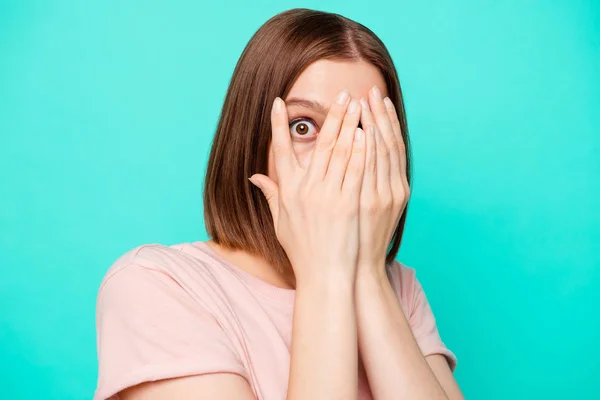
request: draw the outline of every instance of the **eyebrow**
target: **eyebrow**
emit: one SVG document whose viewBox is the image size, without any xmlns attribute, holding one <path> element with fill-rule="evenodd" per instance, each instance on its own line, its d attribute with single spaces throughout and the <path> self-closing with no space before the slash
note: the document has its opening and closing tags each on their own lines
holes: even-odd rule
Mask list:
<svg viewBox="0 0 600 400">
<path fill-rule="evenodd" d="M 324 105 L 317 101 L 313 100 L 306 99 L 294 97 L 285 100 L 286 106 L 298 106 L 311 109 L 314 111 L 323 115 L 327 115 L 328 109 Z"/>
</svg>

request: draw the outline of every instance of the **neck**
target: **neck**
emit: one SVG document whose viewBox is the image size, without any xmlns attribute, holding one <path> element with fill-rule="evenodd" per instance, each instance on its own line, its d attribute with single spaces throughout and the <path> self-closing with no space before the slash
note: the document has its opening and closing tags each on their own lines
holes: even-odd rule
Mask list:
<svg viewBox="0 0 600 400">
<path fill-rule="evenodd" d="M 260 279 L 274 286 L 287 289 L 295 289 L 295 278 L 293 273 L 278 272 L 276 268 L 270 264 L 261 256 L 252 254 L 243 250 L 233 249 L 229 249 L 211 240 L 204 242 L 209 246 L 224 259 Z"/>
</svg>

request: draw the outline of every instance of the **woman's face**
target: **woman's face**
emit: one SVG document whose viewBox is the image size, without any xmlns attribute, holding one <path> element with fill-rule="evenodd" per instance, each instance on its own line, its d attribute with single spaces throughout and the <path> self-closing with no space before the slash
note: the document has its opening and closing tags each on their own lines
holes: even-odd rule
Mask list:
<svg viewBox="0 0 600 400">
<path fill-rule="evenodd" d="M 286 104 L 290 126 L 290 136 L 299 164 L 305 168 L 308 167 L 318 133 L 323 124 L 329 107 L 335 100 L 337 94 L 345 88 L 349 91 L 351 97 L 359 101 L 362 96 L 368 101 L 368 92 L 376 84 L 381 91 L 383 97 L 387 96 L 387 90 L 383 77 L 377 68 L 370 64 L 363 61 L 344 61 L 318 60 L 309 66 L 299 77 L 284 100 Z M 272 151 L 269 147 L 268 176 L 277 183 L 277 176 Z"/>
</svg>

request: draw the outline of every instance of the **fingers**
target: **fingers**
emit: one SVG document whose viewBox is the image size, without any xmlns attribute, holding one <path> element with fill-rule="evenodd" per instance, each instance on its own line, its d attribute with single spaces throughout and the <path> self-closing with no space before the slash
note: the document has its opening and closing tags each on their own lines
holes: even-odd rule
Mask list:
<svg viewBox="0 0 600 400">
<path fill-rule="evenodd" d="M 390 151 L 390 160 L 392 163 L 392 168 L 399 166 L 398 159 L 398 141 L 394 133 L 392 125 L 390 121 L 386 107 L 381 96 L 381 92 L 375 85 L 369 92 L 369 100 L 374 119 L 387 146 Z"/>
<path fill-rule="evenodd" d="M 375 192 L 377 191 L 377 169 L 385 166 L 377 161 L 377 147 L 375 131 L 376 126 L 371 109 L 369 106 L 369 102 L 363 97 L 361 97 L 360 102 L 362 110 L 360 116 L 360 120 L 367 137 L 366 156 L 365 175 L 363 183 L 363 188 L 367 189 L 367 188 Z"/>
<path fill-rule="evenodd" d="M 328 167 L 332 152 L 336 143 L 349 101 L 350 97 L 348 90 L 344 90 L 339 93 L 335 103 L 331 105 L 323 126 L 317 138 L 314 152 L 312 154 L 309 169 L 308 167 L 308 180 L 317 181 L 323 180 L 327 172 Z"/>
<path fill-rule="evenodd" d="M 385 97 L 383 100 L 387 115 L 395 137 L 398 141 L 403 143 L 402 133 L 399 120 L 393 103 L 389 97 Z"/>
<path fill-rule="evenodd" d="M 381 195 L 383 194 L 388 195 L 390 192 L 390 152 L 382 136 L 370 107 L 369 101 L 361 97 L 362 110 L 361 117 L 362 126 L 373 136 L 373 147 L 375 154 L 374 167 L 370 167 L 375 169 L 374 178 L 368 177 L 368 171 L 364 172 L 368 179 L 373 179 L 373 183 L 368 183 L 376 186 L 375 190 Z"/>
<path fill-rule="evenodd" d="M 356 128 L 354 132 L 354 139 L 352 149 L 352 153 L 349 160 L 343 182 L 342 187 L 342 193 L 349 195 L 355 194 L 359 196 L 361 188 L 365 166 L 365 149 L 366 144 L 364 131 L 360 128 Z"/>
<path fill-rule="evenodd" d="M 370 108 L 369 102 L 363 97 L 361 97 L 360 101 L 362 110 L 361 113 L 361 120 L 362 126 L 365 131 L 368 131 L 368 127 L 371 125 L 376 125 L 376 122 L 372 112 Z"/>
<path fill-rule="evenodd" d="M 331 156 L 326 174 L 325 179 L 335 187 L 341 188 L 344 177 L 352 152 L 355 133 L 360 117 L 360 108 L 357 100 L 352 99 L 343 120 L 341 129 Z"/>
<path fill-rule="evenodd" d="M 376 169 L 376 173 L 377 191 L 381 197 L 386 198 L 391 195 L 391 191 L 390 178 L 391 174 L 390 151 L 387 146 L 378 127 L 374 125 L 370 125 L 373 130 L 373 134 L 375 138 L 375 144 L 377 156 Z"/>
<path fill-rule="evenodd" d="M 392 191 L 394 195 L 401 196 L 400 190 L 404 191 L 405 185 L 405 178 L 403 178 L 400 157 L 400 148 L 399 141 L 389 117 L 387 108 L 382 98 L 380 90 L 375 85 L 369 92 L 369 103 L 380 134 L 385 143 L 388 150 L 387 160 L 389 161 L 389 180 L 388 185 L 391 185 Z M 378 178 L 378 184 L 382 181 Z M 378 189 L 381 193 L 381 189 L 378 185 Z"/>
<path fill-rule="evenodd" d="M 404 141 L 402 134 L 401 128 L 397 113 L 392 101 L 388 97 L 384 98 L 384 102 L 391 125 L 398 144 L 398 151 L 400 170 L 401 175 L 405 180 L 407 187 L 408 183 L 406 177 L 406 149 Z"/>
<path fill-rule="evenodd" d="M 299 165 L 291 142 L 287 112 L 284 101 L 280 98 L 276 97 L 273 103 L 271 113 L 272 137 L 271 149 L 273 153 L 278 179 L 280 182 L 290 175 L 291 171 Z"/>
<path fill-rule="evenodd" d="M 266 175 L 258 174 L 253 174 L 249 179 L 252 184 L 259 188 L 265 197 L 267 201 L 274 221 L 278 221 L 279 204 L 278 201 L 279 189 L 277 183 L 276 183 Z"/>
<path fill-rule="evenodd" d="M 365 167 L 361 189 L 361 194 L 368 193 L 370 194 L 377 193 L 377 151 L 375 139 L 374 125 L 369 125 L 365 130 Z"/>
</svg>

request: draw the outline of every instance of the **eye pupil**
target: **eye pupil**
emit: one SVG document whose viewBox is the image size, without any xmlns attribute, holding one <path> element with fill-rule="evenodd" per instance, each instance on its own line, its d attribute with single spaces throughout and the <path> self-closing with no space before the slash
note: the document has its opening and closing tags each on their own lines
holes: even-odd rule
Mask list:
<svg viewBox="0 0 600 400">
<path fill-rule="evenodd" d="M 297 125 L 296 132 L 301 135 L 305 135 L 308 131 L 308 126 L 304 123 L 302 123 Z"/>
</svg>

